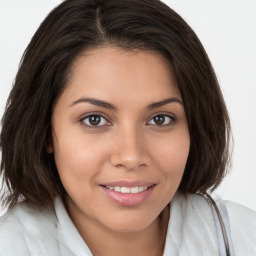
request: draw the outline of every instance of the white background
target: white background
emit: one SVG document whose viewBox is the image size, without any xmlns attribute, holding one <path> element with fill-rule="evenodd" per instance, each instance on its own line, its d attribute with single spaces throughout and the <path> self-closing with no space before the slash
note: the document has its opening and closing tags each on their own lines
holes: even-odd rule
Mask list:
<svg viewBox="0 0 256 256">
<path fill-rule="evenodd" d="M 217 191 L 224 199 L 233 200 L 256 210 L 256 161 L 256 78 L 256 0 L 164 0 L 167 4 L 181 15 L 195 31 L 205 47 L 216 71 L 230 114 L 233 129 L 234 145 L 233 164 L 231 173 L 225 180 Z M 57 0 L 0 0 L 0 116 L 2 116 L 5 104 L 23 52 L 37 28 L 49 11 L 61 1 Z"/>
</svg>

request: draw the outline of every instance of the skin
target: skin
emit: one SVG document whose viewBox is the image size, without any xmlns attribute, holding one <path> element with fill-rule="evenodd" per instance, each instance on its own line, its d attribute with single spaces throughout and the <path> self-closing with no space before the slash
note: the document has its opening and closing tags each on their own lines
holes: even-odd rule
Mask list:
<svg viewBox="0 0 256 256">
<path fill-rule="evenodd" d="M 177 190 L 183 174 L 189 152 L 190 138 L 181 96 L 171 67 L 167 60 L 157 53 L 150 51 L 135 50 L 127 51 L 109 46 L 85 51 L 75 62 L 72 67 L 72 77 L 63 93 L 57 101 L 52 115 L 52 143 L 49 147 L 49 152 L 53 152 L 61 180 L 67 192 L 65 202 L 67 210 L 76 227 L 94 255 L 161 255 L 163 251 L 168 223 L 169 215 L 169 203 Z M 141 204 L 134 206 L 121 206 L 107 196 L 100 185 L 117 180 L 144 180 L 155 184 L 152 194 Z M 97 106 L 90 102 L 85 102 L 82 98 L 92 98 L 110 103 L 117 109 L 111 109 L 104 106 Z M 99 124 L 95 125 L 87 115 L 96 114 L 101 116 Z M 169 98 L 176 99 L 171 102 L 149 108 L 150 104 L 162 101 Z M 156 123 L 155 115 L 161 119 L 162 123 Z"/>
</svg>

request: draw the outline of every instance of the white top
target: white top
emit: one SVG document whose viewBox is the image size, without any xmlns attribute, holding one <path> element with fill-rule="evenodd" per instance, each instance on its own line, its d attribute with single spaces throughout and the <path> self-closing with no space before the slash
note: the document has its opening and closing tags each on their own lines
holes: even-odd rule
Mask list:
<svg viewBox="0 0 256 256">
<path fill-rule="evenodd" d="M 54 209 L 50 210 L 39 211 L 29 207 L 25 204 L 20 204 L 16 206 L 0 218 L 0 256 L 92 256 L 91 252 L 81 237 L 71 220 L 60 198 L 56 198 L 54 204 Z M 186 197 L 180 194 L 176 194 L 171 203 L 170 208 L 170 216 L 166 240 L 165 249 L 163 256 L 199 256 L 197 255 L 211 256 L 222 255 L 219 251 L 218 240 L 214 217 L 211 208 L 203 197 L 191 194 Z M 232 202 L 225 201 L 225 205 L 228 213 L 232 240 L 235 254 L 237 256 L 256 256 L 256 212 L 245 207 Z"/>
</svg>

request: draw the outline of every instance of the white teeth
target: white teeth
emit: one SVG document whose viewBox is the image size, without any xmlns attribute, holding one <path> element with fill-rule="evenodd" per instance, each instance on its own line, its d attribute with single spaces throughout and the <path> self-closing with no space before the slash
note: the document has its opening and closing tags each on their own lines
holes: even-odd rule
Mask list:
<svg viewBox="0 0 256 256">
<path fill-rule="evenodd" d="M 121 187 L 121 191 L 119 192 L 124 193 L 130 193 L 131 191 L 131 189 L 127 187 Z"/>
<path fill-rule="evenodd" d="M 140 186 L 138 189 L 138 192 L 141 192 L 147 189 L 147 187 Z"/>
<path fill-rule="evenodd" d="M 121 192 L 121 187 L 117 186 L 115 188 L 114 186 L 114 191 L 119 192 Z"/>
<path fill-rule="evenodd" d="M 139 187 L 132 187 L 131 189 L 131 193 L 138 193 L 139 191 Z"/>
<path fill-rule="evenodd" d="M 107 186 L 108 189 L 113 190 L 117 192 L 126 193 L 138 193 L 146 190 L 149 187 L 145 186 L 131 187 L 132 188 L 126 187 L 118 187 L 120 186 L 111 187 Z"/>
</svg>

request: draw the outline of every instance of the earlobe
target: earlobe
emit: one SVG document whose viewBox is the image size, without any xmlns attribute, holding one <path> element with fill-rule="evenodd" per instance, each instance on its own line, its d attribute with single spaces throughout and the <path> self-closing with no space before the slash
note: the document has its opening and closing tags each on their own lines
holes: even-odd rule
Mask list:
<svg viewBox="0 0 256 256">
<path fill-rule="evenodd" d="M 48 146 L 47 147 L 47 153 L 51 154 L 52 152 L 53 154 L 53 149 L 52 145 Z"/>
<path fill-rule="evenodd" d="M 53 152 L 53 148 L 52 137 L 50 136 L 47 141 L 46 150 L 48 154 L 54 153 Z"/>
</svg>

